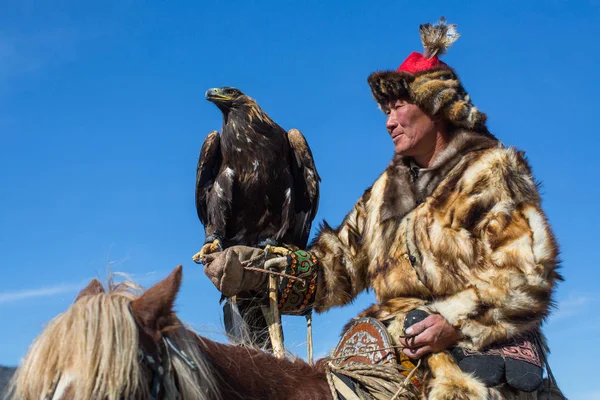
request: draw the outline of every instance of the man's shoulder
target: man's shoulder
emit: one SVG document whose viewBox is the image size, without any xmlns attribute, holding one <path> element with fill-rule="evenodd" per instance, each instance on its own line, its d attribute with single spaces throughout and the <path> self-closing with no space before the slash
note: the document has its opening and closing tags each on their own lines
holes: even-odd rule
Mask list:
<svg viewBox="0 0 600 400">
<path fill-rule="evenodd" d="M 484 192 L 489 196 L 505 196 L 507 192 L 513 201 L 538 201 L 538 185 L 534 177 L 524 152 L 514 147 L 499 146 L 478 151 L 470 157 L 460 179 L 457 184 L 461 191 L 472 194 L 480 194 Z"/>
<path fill-rule="evenodd" d="M 470 170 L 480 172 L 478 173 L 511 174 L 516 172 L 530 174 L 531 168 L 524 151 L 512 146 L 508 147 L 500 143 L 498 146 L 488 148 L 476 151 L 467 161 L 468 165 L 466 172 Z"/>
</svg>

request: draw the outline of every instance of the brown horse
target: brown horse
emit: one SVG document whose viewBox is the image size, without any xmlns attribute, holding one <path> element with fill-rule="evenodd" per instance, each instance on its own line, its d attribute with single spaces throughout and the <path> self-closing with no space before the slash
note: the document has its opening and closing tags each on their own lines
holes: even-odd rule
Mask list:
<svg viewBox="0 0 600 400">
<path fill-rule="evenodd" d="M 277 359 L 262 351 L 239 346 L 225 345 L 203 338 L 184 326 L 173 311 L 173 305 L 181 283 L 182 269 L 180 265 L 165 279 L 139 295 L 139 288 L 133 283 L 109 284 L 107 292 L 99 281 L 93 280 L 77 297 L 73 305 L 65 312 L 54 318 L 32 345 L 9 386 L 9 398 L 27 400 L 32 399 L 110 399 L 290 399 L 294 398 L 315 399 L 332 399 L 322 364 L 314 367 L 301 360 Z"/>
<path fill-rule="evenodd" d="M 53 319 L 32 345 L 10 384 L 8 397 L 24 400 L 92 399 L 96 400 L 141 399 L 333 399 L 326 377 L 326 360 L 320 360 L 314 367 L 299 359 L 278 359 L 262 351 L 239 346 L 220 344 L 201 337 L 184 326 L 173 311 L 173 305 L 181 284 L 182 270 L 180 265 L 166 278 L 141 294 L 138 286 L 133 283 L 108 284 L 108 292 L 98 280 L 93 280 L 77 297 L 74 303 L 67 311 Z M 495 390 L 489 398 L 533 399 L 542 398 L 534 394 L 523 396 L 504 396 Z"/>
</svg>

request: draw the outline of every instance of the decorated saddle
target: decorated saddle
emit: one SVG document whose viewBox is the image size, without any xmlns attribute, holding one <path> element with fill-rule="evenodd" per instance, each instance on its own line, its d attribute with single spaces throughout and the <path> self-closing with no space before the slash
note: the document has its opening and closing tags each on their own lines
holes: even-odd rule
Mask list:
<svg viewBox="0 0 600 400">
<path fill-rule="evenodd" d="M 399 393 L 404 394 L 405 398 L 417 398 L 421 384 L 420 376 L 416 367 L 409 359 L 396 349 L 385 326 L 376 319 L 368 317 L 358 319 L 352 323 L 344 333 L 330 358 L 329 367 L 329 377 L 330 386 L 335 389 L 334 397 L 343 400 L 355 400 L 388 399 Z"/>
</svg>

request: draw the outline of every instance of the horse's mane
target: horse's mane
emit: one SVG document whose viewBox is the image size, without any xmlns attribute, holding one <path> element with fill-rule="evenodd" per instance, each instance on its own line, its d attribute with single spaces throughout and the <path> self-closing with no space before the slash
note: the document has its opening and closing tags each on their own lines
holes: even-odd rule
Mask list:
<svg viewBox="0 0 600 400">
<path fill-rule="evenodd" d="M 130 303 L 140 296 L 140 287 L 132 282 L 113 283 L 111 277 L 108 284 L 108 292 L 80 297 L 68 310 L 54 318 L 33 343 L 9 385 L 7 397 L 22 399 L 38 399 L 53 390 L 60 373 L 72 375 L 72 392 L 75 399 L 144 399 L 149 397 L 150 384 L 140 365 L 138 351 L 139 347 L 138 328 L 130 310 Z M 169 353 L 163 355 L 169 361 L 165 373 L 164 389 L 168 398 L 182 398 L 211 399 L 216 397 L 215 382 L 204 358 L 198 348 L 198 335 L 182 326 L 169 331 L 169 338 L 193 360 L 199 371 L 192 371 L 183 361 Z M 178 377 L 176 386 L 174 374 Z"/>
</svg>

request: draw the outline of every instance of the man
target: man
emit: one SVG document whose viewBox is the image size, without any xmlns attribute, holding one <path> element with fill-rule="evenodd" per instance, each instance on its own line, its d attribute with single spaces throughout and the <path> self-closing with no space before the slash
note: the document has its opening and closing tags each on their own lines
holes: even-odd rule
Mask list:
<svg viewBox="0 0 600 400">
<path fill-rule="evenodd" d="M 307 285 L 292 305 L 288 299 L 290 282 L 285 279 L 280 291 L 283 312 L 292 313 L 312 308 L 319 312 L 348 303 L 367 287 L 373 288 L 378 303 L 362 314 L 386 321 L 387 329 L 404 347 L 403 353 L 412 359 L 427 358 L 433 377 L 427 384 L 428 399 L 470 398 L 479 399 L 489 398 L 488 386 L 512 386 L 506 391 L 535 391 L 540 384 L 544 348 L 540 327 L 549 312 L 555 285 L 561 278 L 558 272 L 558 248 L 540 204 L 540 197 L 530 169 L 522 153 L 502 145 L 486 128 L 486 116 L 473 106 L 456 73 L 438 58 L 458 36 L 454 28 L 442 19 L 437 25 L 421 25 L 421 37 L 425 50 L 424 54 L 412 53 L 397 70 L 372 73 L 368 79 L 374 98 L 387 116 L 386 127 L 393 141 L 396 155 L 377 181 L 367 190 L 336 230 L 325 224 L 306 251 L 291 253 L 288 273 L 299 274 L 298 264 L 311 266 L 302 270 L 301 276 L 313 279 L 314 286 Z M 210 257 L 205 271 L 220 291 L 231 293 L 265 286 L 266 278 L 255 272 L 244 271 L 240 262 L 256 255 L 256 249 L 238 247 Z M 408 327 L 405 318 L 416 309 L 422 311 L 421 320 Z M 530 357 L 510 357 L 506 349 L 527 353 Z"/>
</svg>

